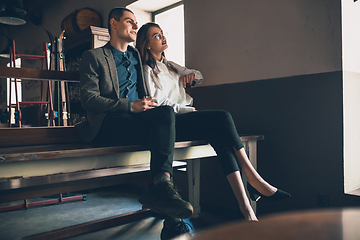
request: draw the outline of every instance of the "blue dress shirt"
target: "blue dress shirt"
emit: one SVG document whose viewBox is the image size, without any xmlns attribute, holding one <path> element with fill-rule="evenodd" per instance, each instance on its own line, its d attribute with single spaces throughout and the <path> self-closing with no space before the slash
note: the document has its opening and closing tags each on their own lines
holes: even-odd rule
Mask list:
<svg viewBox="0 0 360 240">
<path fill-rule="evenodd" d="M 123 52 L 113 47 L 111 47 L 117 70 L 119 86 L 120 94 L 120 98 L 125 98 L 129 99 L 129 110 L 130 108 L 130 103 L 138 99 L 138 93 L 136 89 L 137 81 L 137 72 L 135 66 L 140 63 L 134 56 L 132 52 L 128 50 Z"/>
</svg>

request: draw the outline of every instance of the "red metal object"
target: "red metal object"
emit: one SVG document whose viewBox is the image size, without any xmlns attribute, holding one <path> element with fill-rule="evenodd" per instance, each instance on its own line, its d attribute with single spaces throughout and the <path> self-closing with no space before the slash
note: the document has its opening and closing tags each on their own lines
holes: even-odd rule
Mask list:
<svg viewBox="0 0 360 240">
<path fill-rule="evenodd" d="M 39 114 L 39 126 L 41 126 L 42 106 L 44 104 L 48 104 L 50 125 L 55 127 L 55 116 L 53 108 L 52 95 L 51 86 L 50 81 L 47 81 L 48 85 L 48 100 L 45 101 L 43 98 L 43 81 L 39 81 L 41 85 L 40 101 L 19 101 L 18 91 L 17 90 L 17 85 L 18 81 L 15 77 L 10 79 L 9 94 L 9 127 L 11 127 L 11 108 L 15 105 L 16 110 L 18 113 L 18 126 L 21 127 L 21 123 L 22 117 L 20 106 L 23 105 L 40 105 Z M 15 60 L 18 58 L 26 59 L 41 60 L 43 69 L 48 70 L 49 67 L 47 53 L 47 48 L 46 43 L 43 43 L 43 55 L 16 54 L 15 49 L 15 42 L 12 38 L 11 42 L 10 53 L 10 67 L 16 67 Z M 14 104 L 11 103 L 11 99 L 12 91 L 11 87 L 13 81 L 15 84 L 15 93 L 16 103 Z M 25 82 L 24 79 L 20 81 Z"/>
<path fill-rule="evenodd" d="M 28 202 L 28 200 L 26 199 L 24 200 L 24 204 L 20 204 L 7 206 L 0 207 L 0 212 L 16 210 L 21 209 L 26 209 L 31 207 L 35 207 L 51 205 L 56 204 L 69 202 L 82 200 L 86 200 L 86 195 L 80 195 L 65 197 L 62 196 L 62 194 L 59 194 L 59 197 L 56 199 L 51 199 L 40 201 L 32 202 Z"/>
</svg>

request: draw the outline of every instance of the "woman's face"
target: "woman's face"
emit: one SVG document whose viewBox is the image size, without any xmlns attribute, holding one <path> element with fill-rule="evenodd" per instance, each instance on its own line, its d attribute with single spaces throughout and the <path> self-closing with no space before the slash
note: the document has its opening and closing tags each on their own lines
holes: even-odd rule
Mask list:
<svg viewBox="0 0 360 240">
<path fill-rule="evenodd" d="M 162 53 L 166 49 L 168 48 L 167 42 L 162 30 L 160 28 L 156 27 L 150 27 L 148 33 L 148 42 L 146 46 L 146 47 L 154 57 Z"/>
</svg>

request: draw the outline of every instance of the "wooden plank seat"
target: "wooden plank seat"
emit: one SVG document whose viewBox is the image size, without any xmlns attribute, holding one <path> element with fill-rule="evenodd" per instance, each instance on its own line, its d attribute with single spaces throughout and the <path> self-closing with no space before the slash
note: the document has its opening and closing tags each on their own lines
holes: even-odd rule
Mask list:
<svg viewBox="0 0 360 240">
<path fill-rule="evenodd" d="M 0 129 L 0 164 L 16 163 L 64 158 L 70 158 L 117 154 L 144 151 L 148 151 L 148 147 L 139 145 L 121 146 L 104 145 L 92 143 L 86 143 L 81 140 L 74 127 L 36 127 L 32 128 L 6 128 Z M 95 188 L 115 185 L 120 183 L 122 179 L 137 178 L 141 176 L 149 176 L 148 172 L 150 171 L 149 160 L 144 164 L 132 164 L 125 166 L 118 166 L 107 168 L 94 169 L 64 173 L 62 172 L 44 176 L 34 176 L 30 177 L 14 176 L 7 177 L 0 176 L 5 181 L 0 181 L 0 203 L 14 201 L 24 199 L 44 196 L 62 192 L 70 192 Z M 186 148 L 194 146 L 206 145 L 207 143 L 203 141 L 194 141 L 192 142 L 176 142 L 175 149 Z M 178 168 L 186 166 L 186 162 L 174 161 L 174 167 Z"/>
<path fill-rule="evenodd" d="M 139 145 L 125 146 L 116 146 L 87 143 L 83 142 L 77 134 L 74 127 L 37 127 L 33 128 L 8 128 L 0 129 L 0 164 L 24 162 L 42 160 L 48 160 L 62 158 L 70 158 L 105 155 L 143 151 L 148 151 L 147 147 Z M 0 203 L 43 196 L 56 193 L 76 191 L 119 184 L 121 179 L 138 178 L 140 173 L 148 173 L 150 169 L 149 163 L 126 166 L 119 166 L 102 169 L 94 169 L 65 173 L 56 173 L 49 176 L 26 177 L 18 176 L 11 176 L 7 178 L 0 175 L 0 179 L 6 180 L 9 178 L 16 178 L 6 181 L 0 182 Z M 197 146 L 207 144 L 203 141 L 195 141 L 191 142 L 177 142 L 175 148 L 184 148 L 192 146 Z M 177 168 L 186 166 L 186 163 L 175 161 L 173 166 Z M 135 177 L 132 173 L 138 173 Z"/>
<path fill-rule="evenodd" d="M 0 163 L 4 163 L 47 159 L 66 158 L 111 154 L 125 152 L 145 151 L 149 149 L 145 146 L 137 145 L 122 146 L 112 145 L 103 145 L 99 143 L 87 143 L 81 140 L 73 126 L 67 127 L 42 127 L 20 128 L 6 128 L 0 129 Z M 208 143 L 199 140 L 199 141 L 175 142 L 175 148 L 184 148 L 194 146 L 205 145 Z"/>
<path fill-rule="evenodd" d="M 149 152 L 146 146 L 137 145 L 125 146 L 114 146 L 83 142 L 78 135 L 74 127 L 64 127 L 5 128 L 0 129 L 0 171 L 0 184 L 0 203 L 64 192 L 76 191 L 113 185 L 123 179 L 134 177 L 134 173 L 141 174 L 149 172 Z M 63 160 L 85 158 L 93 156 L 112 156 L 117 154 L 121 158 L 130 158 L 129 163 L 122 165 L 112 165 L 108 167 L 81 169 L 65 172 L 59 168 L 58 172 L 50 172 L 44 176 L 37 173 L 30 176 L 23 175 L 31 169 L 25 168 L 25 173 L 15 173 L 19 175 L 9 175 L 4 177 L 7 167 L 11 165 L 39 161 L 43 165 L 57 159 Z M 199 193 L 200 183 L 200 159 L 217 155 L 207 141 L 200 141 L 175 142 L 174 160 L 186 160 L 189 184 L 189 199 L 194 207 L 194 218 L 200 214 L 200 197 Z M 256 166 L 256 141 L 263 139 L 263 135 L 248 135 L 240 137 L 254 166 Z M 143 155 L 137 158 L 147 158 L 142 162 L 135 162 L 131 157 L 140 152 L 147 152 L 148 155 Z M 186 164 L 174 161 L 174 167 L 179 168 Z"/>
<path fill-rule="evenodd" d="M 56 174 L 45 176 L 40 176 L 27 178 L 11 179 L 4 181 L 0 181 L 0 203 L 22 200 L 26 198 L 36 198 L 66 192 L 75 192 L 92 189 L 117 185 L 126 181 L 133 180 L 135 181 L 144 178 L 150 178 L 149 174 L 150 168 L 149 164 L 136 164 L 138 165 L 123 166 L 103 169 L 87 170 L 79 172 L 63 173 Z M 175 169 L 181 167 L 186 167 L 186 162 L 174 161 L 173 165 Z"/>
</svg>

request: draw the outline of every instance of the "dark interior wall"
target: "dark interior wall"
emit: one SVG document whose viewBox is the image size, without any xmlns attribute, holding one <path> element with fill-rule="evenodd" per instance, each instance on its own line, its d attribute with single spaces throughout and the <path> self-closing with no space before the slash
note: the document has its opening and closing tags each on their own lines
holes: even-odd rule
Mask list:
<svg viewBox="0 0 360 240">
<path fill-rule="evenodd" d="M 293 198 L 274 203 L 258 202 L 258 211 L 259 215 L 275 212 L 322 207 L 336 207 L 358 203 L 345 201 L 343 191 L 343 161 L 342 96 L 342 75 L 341 71 L 334 72 L 263 80 L 239 83 L 193 88 L 192 93 L 195 99 L 195 104 L 198 109 L 226 109 L 232 114 L 239 133 L 264 134 L 266 139 L 258 143 L 258 170 L 265 179 L 275 186 L 291 193 Z M 202 201 L 223 207 L 237 209 L 237 205 L 233 198 L 225 180 L 214 179 L 214 173 L 217 163 L 202 161 L 202 179 L 213 179 L 210 185 L 208 181 L 204 185 L 205 191 L 202 196 Z M 222 174 L 217 174 L 217 178 L 223 178 Z M 318 202 L 322 200 L 328 201 L 328 203 Z"/>
<path fill-rule="evenodd" d="M 341 0 L 313 1 L 309 0 L 299 1 L 266 0 L 252 1 L 215 0 L 203 1 L 185 0 L 186 65 L 198 69 L 204 74 L 204 83 L 191 91 L 198 109 L 225 109 L 231 112 L 240 133 L 259 133 L 265 135 L 265 140 L 259 143 L 258 154 L 258 169 L 265 179 L 276 186 L 289 192 L 294 196 L 289 200 L 269 204 L 261 201 L 257 206 L 260 214 L 325 206 L 340 206 L 355 204 L 344 199 L 343 136 L 343 104 Z M 203 200 L 224 207 L 238 208 L 223 179 L 219 180 L 222 176 L 214 177 L 215 162 L 207 165 L 204 159 L 202 166 L 204 171 L 202 179 L 206 180 L 204 188 L 208 188 Z"/>
<path fill-rule="evenodd" d="M 0 31 L 9 37 L 14 39 L 16 43 L 16 48 L 18 53 L 33 54 L 41 54 L 41 43 L 50 41 L 45 29 L 50 32 L 55 37 L 59 37 L 62 31 L 61 26 L 63 19 L 77 9 L 87 8 L 91 8 L 97 11 L 101 15 L 103 27 L 107 27 L 107 22 L 108 14 L 113 7 L 124 7 L 135 1 L 133 0 L 120 0 L 116 1 L 110 0 L 103 0 L 99 1 L 95 0 L 87 1 L 89 0 L 65 0 L 57 1 L 35 0 L 24 0 L 24 9 L 29 12 L 24 17 L 28 23 L 18 26 L 13 26 L 0 24 Z M 36 61 L 24 60 L 22 65 L 25 67 L 32 68 L 41 67 Z M 0 50 L 4 49 L 6 45 L 6 39 L 2 37 L 0 39 Z M 0 58 L 0 65 L 6 65 L 8 60 Z M 35 16 L 35 22 L 30 19 L 31 15 Z"/>
</svg>

